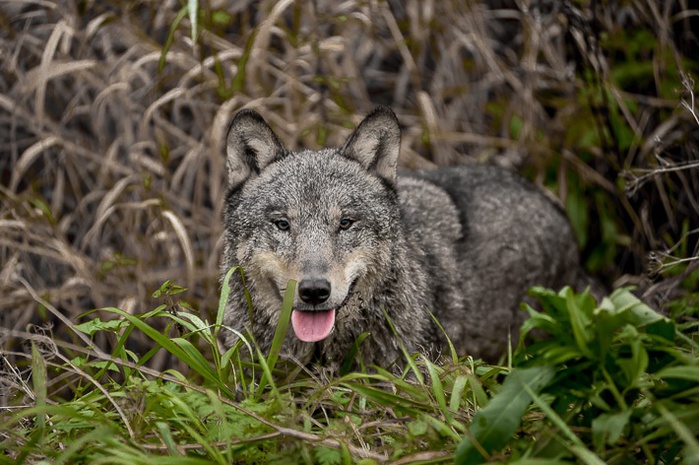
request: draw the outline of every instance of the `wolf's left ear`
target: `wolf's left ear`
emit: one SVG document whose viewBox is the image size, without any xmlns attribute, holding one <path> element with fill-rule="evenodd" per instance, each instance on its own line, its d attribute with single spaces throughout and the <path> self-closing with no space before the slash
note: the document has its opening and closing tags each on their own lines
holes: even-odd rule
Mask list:
<svg viewBox="0 0 699 465">
<path fill-rule="evenodd" d="M 365 118 L 350 136 L 341 150 L 342 155 L 358 162 L 366 169 L 395 185 L 397 176 L 397 166 L 400 149 L 400 129 L 398 121 L 392 110 L 385 106 L 379 106 Z"/>
<path fill-rule="evenodd" d="M 284 157 L 286 151 L 272 130 L 263 118 L 256 111 L 245 109 L 236 114 L 228 130 L 226 144 L 226 165 L 228 176 L 228 188 L 236 188 L 249 178 L 260 173 L 266 166 Z"/>
</svg>

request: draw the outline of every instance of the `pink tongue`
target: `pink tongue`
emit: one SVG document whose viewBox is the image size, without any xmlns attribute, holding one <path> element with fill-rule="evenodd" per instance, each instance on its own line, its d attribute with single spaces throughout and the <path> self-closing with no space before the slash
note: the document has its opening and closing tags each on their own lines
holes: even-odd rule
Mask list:
<svg viewBox="0 0 699 465">
<path fill-rule="evenodd" d="M 301 341 L 308 342 L 317 342 L 327 337 L 333 329 L 335 318 L 335 309 L 321 311 L 305 311 L 293 310 L 291 317 L 292 326 L 296 335 Z"/>
</svg>

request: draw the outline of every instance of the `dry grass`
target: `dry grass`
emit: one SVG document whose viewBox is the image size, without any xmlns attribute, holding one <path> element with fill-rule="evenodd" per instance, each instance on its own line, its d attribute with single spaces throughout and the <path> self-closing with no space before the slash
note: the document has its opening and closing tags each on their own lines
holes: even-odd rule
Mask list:
<svg viewBox="0 0 699 465">
<path fill-rule="evenodd" d="M 696 255 L 699 177 L 696 115 L 680 104 L 693 97 L 692 71 L 697 72 L 697 12 L 682 2 L 635 1 L 589 8 L 588 2 L 362 1 L 203 2 L 196 44 L 186 15 L 176 30 L 162 70 L 158 70 L 164 43 L 181 7 L 179 2 L 58 2 L 52 1 L 0 2 L 0 327 L 15 330 L 51 323 L 62 338 L 76 339 L 60 322 L 97 307 L 115 306 L 134 313 L 153 309 L 152 291 L 169 278 L 189 288 L 185 299 L 206 312 L 216 308 L 224 180 L 223 135 L 233 113 L 244 106 L 261 111 L 289 147 L 338 144 L 376 103 L 392 105 L 404 127 L 402 165 L 410 169 L 460 163 L 490 162 L 524 170 L 534 181 L 554 187 L 561 201 L 570 207 L 571 193 L 595 195 L 586 199 L 588 239 L 583 252 L 594 256 L 598 242 L 613 244 L 599 253 L 610 255 L 598 270 L 608 281 L 641 282 L 650 250 L 666 250 L 687 234 L 687 256 Z M 656 42 L 648 51 L 637 36 L 639 73 L 616 67 L 617 44 L 603 50 L 599 41 L 623 40 L 627 31 L 649 31 Z M 13 339 L 7 331 L 0 336 L 8 361 L 15 364 Z M 626 196 L 620 174 L 636 178 L 632 195 Z M 686 76 L 686 89 L 674 85 L 679 74 Z M 617 238 L 605 236 L 610 220 Z M 168 359 L 156 359 L 155 368 L 167 366 Z M 669 170 L 680 162 L 686 163 L 686 169 Z"/>
</svg>

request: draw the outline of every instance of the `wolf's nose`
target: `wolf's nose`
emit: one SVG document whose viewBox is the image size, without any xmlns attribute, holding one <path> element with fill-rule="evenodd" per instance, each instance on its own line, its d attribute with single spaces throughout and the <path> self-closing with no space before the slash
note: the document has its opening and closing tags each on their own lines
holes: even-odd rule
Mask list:
<svg viewBox="0 0 699 465">
<path fill-rule="evenodd" d="M 330 282 L 324 279 L 307 279 L 305 280 L 301 280 L 298 287 L 299 297 L 306 303 L 312 305 L 318 305 L 326 301 L 330 296 L 331 290 L 331 286 Z"/>
</svg>

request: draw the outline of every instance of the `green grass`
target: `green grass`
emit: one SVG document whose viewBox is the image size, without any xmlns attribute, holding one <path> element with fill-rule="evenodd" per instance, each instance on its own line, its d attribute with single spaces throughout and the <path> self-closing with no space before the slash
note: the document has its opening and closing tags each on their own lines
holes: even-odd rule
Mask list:
<svg viewBox="0 0 699 465">
<path fill-rule="evenodd" d="M 522 332 L 536 331 L 549 337 L 520 341 L 508 368 L 466 359 L 439 365 L 415 354 L 400 375 L 378 368 L 332 376 L 311 367 L 299 367 L 279 357 L 290 314 L 293 291 L 285 297 L 280 325 L 270 354 L 261 354 L 249 337 L 222 353 L 216 341 L 229 288 L 223 285 L 220 310 L 213 325 L 188 310 L 185 302 L 173 300 L 183 289 L 168 282 L 154 293 L 167 302 L 146 314 L 133 315 L 115 308 L 105 310 L 113 319 L 92 318 L 72 328 L 92 338 L 103 332 L 118 340 L 111 354 L 35 334 L 26 336 L 31 342 L 31 377 L 22 379 L 23 387 L 9 399 L 15 406 L 0 417 L 2 463 L 216 464 L 245 463 L 443 463 L 474 464 L 493 461 L 521 464 L 602 463 L 699 463 L 699 361 L 696 331 L 681 332 L 673 321 L 651 310 L 626 289 L 618 290 L 598 304 L 587 294 L 533 288 L 545 314 L 526 306 L 530 316 Z M 166 351 L 188 369 L 153 370 L 144 365 L 155 353 Z M 138 331 L 150 339 L 152 349 L 143 355 L 128 350 L 128 340 Z M 167 323 L 163 332 L 154 328 L 163 318 Z"/>
</svg>

